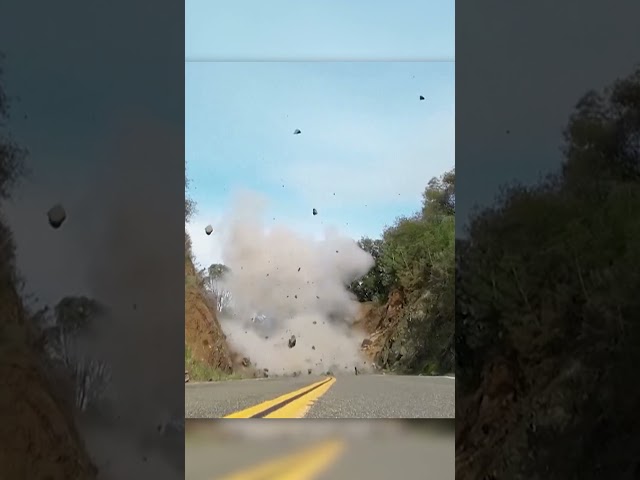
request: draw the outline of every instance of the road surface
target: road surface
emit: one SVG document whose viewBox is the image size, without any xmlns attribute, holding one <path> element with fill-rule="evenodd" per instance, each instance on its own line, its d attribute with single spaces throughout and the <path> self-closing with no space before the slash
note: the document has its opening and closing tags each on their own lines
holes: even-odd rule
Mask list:
<svg viewBox="0 0 640 480">
<path fill-rule="evenodd" d="M 422 480 L 453 480 L 455 476 L 455 440 L 452 427 L 450 435 L 436 435 L 399 429 L 394 432 L 372 432 L 367 435 L 353 438 L 338 431 L 320 438 L 302 432 L 288 438 L 273 437 L 204 439 L 187 435 L 185 439 L 185 480 L 281 480 L 290 479 L 321 480 L 348 479 L 387 480 L 391 479 Z M 259 425 L 254 427 L 254 433 L 260 430 Z M 312 421 L 302 423 L 309 425 Z"/>
<path fill-rule="evenodd" d="M 372 375 L 325 377 L 311 376 L 286 377 L 189 384 L 185 384 L 185 418 L 365 418 L 455 418 L 455 379 L 451 377 Z"/>
</svg>

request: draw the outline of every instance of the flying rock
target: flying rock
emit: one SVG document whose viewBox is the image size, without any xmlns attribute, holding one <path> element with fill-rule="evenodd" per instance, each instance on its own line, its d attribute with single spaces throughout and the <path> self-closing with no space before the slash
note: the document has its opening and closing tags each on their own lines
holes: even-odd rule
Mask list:
<svg viewBox="0 0 640 480">
<path fill-rule="evenodd" d="M 62 225 L 66 219 L 66 213 L 64 208 L 59 204 L 57 204 L 50 209 L 47 213 L 49 223 L 54 229 L 58 229 Z"/>
</svg>

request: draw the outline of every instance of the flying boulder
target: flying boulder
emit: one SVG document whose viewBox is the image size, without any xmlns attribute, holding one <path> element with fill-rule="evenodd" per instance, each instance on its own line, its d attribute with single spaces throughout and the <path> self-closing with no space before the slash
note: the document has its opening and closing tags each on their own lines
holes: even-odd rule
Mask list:
<svg viewBox="0 0 640 480">
<path fill-rule="evenodd" d="M 207 225 L 205 229 L 205 233 L 210 236 L 213 231 L 213 229 L 211 225 Z"/>
<path fill-rule="evenodd" d="M 61 205 L 57 204 L 50 209 L 47 213 L 49 223 L 54 229 L 58 229 L 62 225 L 66 218 L 66 214 L 65 210 Z"/>
<path fill-rule="evenodd" d="M 298 135 L 301 134 L 301 131 L 298 129 L 296 129 L 293 133 L 294 135 Z"/>
</svg>

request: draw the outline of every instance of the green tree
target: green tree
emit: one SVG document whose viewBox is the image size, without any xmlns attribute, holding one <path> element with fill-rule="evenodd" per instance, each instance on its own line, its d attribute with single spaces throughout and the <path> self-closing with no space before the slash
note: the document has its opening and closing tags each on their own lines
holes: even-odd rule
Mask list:
<svg viewBox="0 0 640 480">
<path fill-rule="evenodd" d="M 46 307 L 35 315 L 39 324 L 44 327 L 45 350 L 53 361 L 61 366 L 68 374 L 74 385 L 76 407 L 81 411 L 85 411 L 90 406 L 102 398 L 111 380 L 111 372 L 106 362 L 92 356 L 87 346 L 91 343 L 86 341 L 86 336 L 91 334 L 92 329 L 100 318 L 107 311 L 105 307 L 95 300 L 83 296 L 79 297 L 65 297 L 58 302 L 53 311 L 53 316 L 49 318 L 49 312 Z"/>
<path fill-rule="evenodd" d="M 84 296 L 78 297 L 65 297 L 59 301 L 54 310 L 55 314 L 56 324 L 61 328 L 69 332 L 82 332 L 91 326 L 91 321 L 98 316 L 106 312 L 105 307 L 97 301 Z"/>
<path fill-rule="evenodd" d="M 8 96 L 0 83 L 0 200 L 5 200 L 9 197 L 12 188 L 25 171 L 25 166 L 24 162 L 26 154 L 26 150 L 20 147 L 6 131 L 6 123 L 9 117 L 10 110 Z M 2 80 L 3 70 L 0 64 L 0 80 Z M 0 54 L 0 61 L 2 56 Z"/>
<path fill-rule="evenodd" d="M 614 432 L 639 430 L 635 407 L 640 401 L 640 395 L 628 387 L 628 378 L 635 376 L 640 353 L 637 347 L 640 337 L 640 298 L 636 292 L 640 281 L 640 215 L 640 97 L 640 69 L 601 92 L 588 92 L 577 105 L 565 132 L 565 161 L 559 172 L 533 186 L 513 185 L 504 189 L 493 206 L 478 212 L 471 220 L 466 241 L 459 242 L 458 259 L 456 346 L 460 395 L 473 396 L 495 358 L 509 358 L 518 368 L 519 396 L 514 417 L 536 418 L 546 427 L 527 433 L 526 451 L 505 454 L 526 457 L 526 452 L 535 450 L 556 479 L 578 475 L 588 478 L 620 477 L 620 459 L 610 452 L 625 450 L 626 444 Z M 527 477 L 539 476 L 539 465 L 525 460 L 518 468 L 529 469 Z M 558 452 L 550 448 L 547 439 L 554 438 L 567 447 Z M 505 425 L 515 434 L 526 431 L 526 425 Z M 561 375 L 571 365 L 578 366 L 569 379 Z M 497 477 L 514 478 L 513 472 L 497 472 Z M 567 411 L 566 417 L 553 417 L 551 411 Z M 600 412 L 611 412 L 605 420 Z M 549 398 L 551 389 L 559 395 Z M 493 464 L 505 464 L 498 457 Z M 601 445 L 611 445 L 605 453 Z M 592 460 L 598 458 L 598 470 Z M 512 437 L 505 437 L 505 447 Z"/>
<path fill-rule="evenodd" d="M 221 279 L 224 275 L 230 271 L 230 270 L 226 265 L 222 264 L 211 264 L 208 269 L 208 275 L 213 281 L 217 281 Z"/>
<path fill-rule="evenodd" d="M 190 196 L 188 192 L 189 187 L 190 183 L 190 180 L 187 175 L 186 168 L 186 161 L 185 163 L 185 222 L 188 223 L 196 212 L 196 205 L 194 200 Z"/>
<path fill-rule="evenodd" d="M 455 168 L 438 177 L 435 177 L 430 180 L 423 194 L 423 202 L 422 215 L 424 218 L 441 215 L 450 216 L 455 215 Z"/>
<path fill-rule="evenodd" d="M 382 239 L 372 239 L 368 237 L 363 237 L 357 242 L 359 247 L 371 255 L 375 261 L 374 265 L 365 276 L 351 283 L 349 287 L 350 290 L 360 302 L 376 301 L 381 302 L 387 299 L 389 281 L 386 278 L 387 275 L 380 260 L 383 254 L 384 243 Z"/>
<path fill-rule="evenodd" d="M 25 171 L 25 162 L 26 150 L 18 146 L 6 129 L 6 124 L 9 117 L 9 99 L 0 81 L 0 205 L 10 197 L 11 191 Z M 1 211 L 0 214 L 0 282 L 16 283 L 14 267 L 15 248 L 11 231 L 6 226 Z M 0 63 L 0 80 L 2 80 L 3 70 Z M 0 61 L 3 57 L 0 53 Z"/>
</svg>

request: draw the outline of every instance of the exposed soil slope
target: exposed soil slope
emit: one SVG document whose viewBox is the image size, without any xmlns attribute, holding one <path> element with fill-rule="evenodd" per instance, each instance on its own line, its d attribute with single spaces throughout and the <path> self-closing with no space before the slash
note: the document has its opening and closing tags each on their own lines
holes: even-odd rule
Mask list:
<svg viewBox="0 0 640 480">
<path fill-rule="evenodd" d="M 4 271 L 0 275 L 0 382 L 0 411 L 4 413 L 0 428 L 0 470 L 2 478 L 13 479 L 28 479 L 45 478 L 53 480 L 82 479 L 95 479 L 97 472 L 86 451 L 75 425 L 71 405 L 54 393 L 53 387 L 40 360 L 28 319 L 10 274 Z"/>
<path fill-rule="evenodd" d="M 185 345 L 189 348 L 194 359 L 219 370 L 224 373 L 231 373 L 233 369 L 233 358 L 220 324 L 216 316 L 215 308 L 211 305 L 197 279 L 197 273 L 193 261 L 189 258 L 185 258 Z"/>
<path fill-rule="evenodd" d="M 365 331 L 368 336 L 362 343 L 362 348 L 378 368 L 403 373 L 445 374 L 453 371 L 455 360 L 453 345 L 453 326 L 444 324 L 440 325 L 434 322 L 426 329 L 422 329 L 423 335 L 416 335 L 411 323 L 425 320 L 426 316 L 420 301 L 409 301 L 398 289 L 391 293 L 387 302 L 381 305 L 371 302 L 361 303 L 360 315 L 354 326 Z"/>
</svg>

